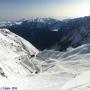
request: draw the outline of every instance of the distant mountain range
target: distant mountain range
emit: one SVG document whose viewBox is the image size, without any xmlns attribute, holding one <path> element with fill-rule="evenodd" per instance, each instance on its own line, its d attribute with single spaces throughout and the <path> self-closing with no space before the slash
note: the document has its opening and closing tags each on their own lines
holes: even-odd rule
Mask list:
<svg viewBox="0 0 90 90">
<path fill-rule="evenodd" d="M 29 41 L 40 50 L 46 49 L 53 48 L 56 50 L 60 50 L 63 51 L 67 49 L 69 47 L 74 47 L 74 48 L 81 45 L 86 43 L 90 43 L 90 16 L 85 17 L 79 18 L 64 20 L 62 21 L 50 18 L 39 18 L 28 20 L 23 20 L 25 19 L 18 21 L 12 22 L 8 22 L 0 23 L 0 27 L 9 29 L 11 31 L 19 35 Z"/>
</svg>

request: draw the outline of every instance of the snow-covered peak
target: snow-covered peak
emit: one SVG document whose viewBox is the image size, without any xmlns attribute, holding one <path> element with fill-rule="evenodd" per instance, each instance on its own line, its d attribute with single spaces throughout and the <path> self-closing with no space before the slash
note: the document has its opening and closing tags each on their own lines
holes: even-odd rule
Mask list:
<svg viewBox="0 0 90 90">
<path fill-rule="evenodd" d="M 59 20 L 51 18 L 32 18 L 34 19 L 30 19 L 30 21 L 37 22 L 47 23 L 49 22 L 53 23 L 51 22 L 59 21 Z"/>
</svg>

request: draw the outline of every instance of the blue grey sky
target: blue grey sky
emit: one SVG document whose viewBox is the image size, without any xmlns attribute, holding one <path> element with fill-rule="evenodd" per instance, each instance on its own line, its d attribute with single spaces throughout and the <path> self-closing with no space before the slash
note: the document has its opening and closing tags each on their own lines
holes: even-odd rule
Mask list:
<svg viewBox="0 0 90 90">
<path fill-rule="evenodd" d="M 56 18 L 60 19 L 69 18 L 79 17 L 86 16 L 90 15 L 90 0 L 0 0 L 0 20 L 12 20 L 24 18 L 31 18 L 42 17 L 40 18 L 45 17 L 49 17 Z"/>
</svg>

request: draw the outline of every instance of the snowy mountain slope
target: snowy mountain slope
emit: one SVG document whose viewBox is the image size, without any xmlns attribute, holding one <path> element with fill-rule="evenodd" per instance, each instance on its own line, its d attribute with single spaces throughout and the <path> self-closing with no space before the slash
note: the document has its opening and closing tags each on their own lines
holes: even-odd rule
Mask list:
<svg viewBox="0 0 90 90">
<path fill-rule="evenodd" d="M 24 62 L 25 57 L 27 59 L 26 61 L 28 61 L 28 59 L 32 56 L 30 55 L 35 55 L 40 52 L 31 44 L 25 40 L 18 36 L 10 32 L 9 30 L 5 29 L 0 29 L 0 60 L 1 68 L 3 67 L 5 70 L 5 66 L 7 70 L 6 71 L 10 70 L 8 71 L 14 73 L 21 73 L 23 75 L 24 73 L 22 72 L 27 72 L 28 71 L 26 68 L 26 71 L 22 68 L 25 68 L 22 64 L 24 64 L 26 65 Z M 19 64 L 20 67 L 18 67 L 22 70 L 19 72 L 17 69 Z M 8 73 L 9 72 L 4 72 L 4 73 Z M 23 63 L 21 64 L 19 63 Z M 8 75 L 7 76 L 8 78 Z"/>
<path fill-rule="evenodd" d="M 90 76 L 89 78 L 90 74 L 90 70 L 87 71 L 81 74 L 77 77 L 76 78 L 71 80 L 65 84 L 62 88 L 62 90 L 90 90 Z"/>
<path fill-rule="evenodd" d="M 81 46 L 77 48 L 69 48 L 67 52 L 62 52 L 51 50 L 46 50 L 42 52 L 39 53 L 39 51 L 29 43 L 25 40 L 18 36 L 10 32 L 9 30 L 5 29 L 0 29 L 0 88 L 7 87 L 11 88 L 14 87 L 18 89 L 19 90 L 89 90 L 90 84 L 89 85 L 90 79 L 89 80 L 90 70 L 90 50 L 90 44 L 86 44 Z M 36 57 L 31 58 L 34 54 Z"/>
<path fill-rule="evenodd" d="M 48 87 L 46 90 L 89 90 L 90 84 L 89 85 L 90 79 L 89 77 L 90 73 L 87 71 L 90 70 L 90 50 L 89 52 L 90 48 L 90 44 L 87 44 L 83 45 L 75 49 L 71 49 L 66 52 L 59 52 L 51 50 L 47 51 L 41 52 L 41 54 L 37 56 L 38 60 L 40 60 L 40 63 L 39 63 L 42 74 L 40 74 L 47 78 L 49 78 L 50 81 L 48 82 L 51 82 L 51 86 L 53 87 Z M 52 86 L 53 82 L 54 79 L 54 87 Z M 88 74 L 85 74 L 83 77 L 83 73 L 86 73 Z M 80 85 L 82 85 L 81 87 L 77 87 Z M 72 89 L 72 87 L 76 87 L 74 88 Z M 43 90 L 45 89 L 40 89 Z M 41 61 L 42 60 L 44 61 Z"/>
</svg>

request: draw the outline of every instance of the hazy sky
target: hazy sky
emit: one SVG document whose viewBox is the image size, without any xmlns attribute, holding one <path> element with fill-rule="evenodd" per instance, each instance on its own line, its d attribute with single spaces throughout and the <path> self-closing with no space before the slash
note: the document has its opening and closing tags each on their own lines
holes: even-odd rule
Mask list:
<svg viewBox="0 0 90 90">
<path fill-rule="evenodd" d="M 50 17 L 62 19 L 63 18 L 68 18 L 77 17 L 86 16 L 90 15 L 90 0 L 0 0 L 0 20 L 11 20 L 16 19 L 27 18 L 42 17 Z"/>
</svg>

